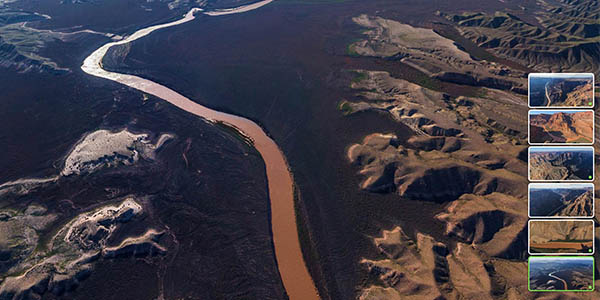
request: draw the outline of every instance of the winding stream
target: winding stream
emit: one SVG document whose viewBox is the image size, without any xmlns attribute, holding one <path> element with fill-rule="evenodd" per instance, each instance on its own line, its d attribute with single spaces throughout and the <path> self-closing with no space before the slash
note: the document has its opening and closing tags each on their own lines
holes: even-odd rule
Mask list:
<svg viewBox="0 0 600 300">
<path fill-rule="evenodd" d="M 558 280 L 562 282 L 564 286 L 564 289 L 562 290 L 568 290 L 568 286 L 567 282 L 563 279 L 557 276 L 553 275 L 553 274 L 557 272 L 552 272 L 548 274 L 548 276 Z"/>
<path fill-rule="evenodd" d="M 103 58 L 110 47 L 128 43 L 143 37 L 156 30 L 178 25 L 195 19 L 195 14 L 204 11 L 199 8 L 193 8 L 182 18 L 172 22 L 152 26 L 141 29 L 122 40 L 105 44 L 91 54 L 85 59 L 81 68 L 88 74 L 117 82 L 163 99 L 179 108 L 203 118 L 211 122 L 222 122 L 234 127 L 253 141 L 255 147 L 262 156 L 265 163 L 271 206 L 273 240 L 278 268 L 285 288 L 290 299 L 299 299 L 304 300 L 319 299 L 317 291 L 304 263 L 297 232 L 293 190 L 293 180 L 283 154 L 277 145 L 256 123 L 242 117 L 209 109 L 162 85 L 140 77 L 130 75 L 111 72 L 104 70 L 101 63 Z M 235 8 L 204 12 L 204 14 L 213 17 L 250 11 L 268 4 L 274 0 L 267 0 Z"/>
</svg>

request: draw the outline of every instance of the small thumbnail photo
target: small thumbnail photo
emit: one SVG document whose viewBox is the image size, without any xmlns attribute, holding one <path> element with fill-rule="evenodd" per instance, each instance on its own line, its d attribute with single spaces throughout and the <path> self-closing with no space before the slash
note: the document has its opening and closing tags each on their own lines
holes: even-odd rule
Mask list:
<svg viewBox="0 0 600 300">
<path fill-rule="evenodd" d="M 594 256 L 578 257 L 565 257 L 543 256 L 529 258 L 528 266 L 529 272 L 529 291 L 594 291 Z"/>
<path fill-rule="evenodd" d="M 588 181 L 594 179 L 594 147 L 529 147 L 529 181 Z"/>
<path fill-rule="evenodd" d="M 558 218 L 562 217 L 575 218 L 582 217 L 589 218 L 594 217 L 594 185 L 591 183 L 533 183 L 529 185 L 529 217 L 534 218 Z"/>
<path fill-rule="evenodd" d="M 593 144 L 594 140 L 594 112 L 591 110 L 529 110 L 529 144 Z"/>
<path fill-rule="evenodd" d="M 594 106 L 594 75 L 591 73 L 531 73 L 529 76 L 529 107 L 536 107 L 555 108 L 562 107 L 583 107 L 590 108 Z"/>
<path fill-rule="evenodd" d="M 529 254 L 533 255 L 540 254 L 569 254 L 588 255 L 594 253 L 594 220 L 577 220 L 568 219 L 564 220 L 529 220 Z"/>
</svg>

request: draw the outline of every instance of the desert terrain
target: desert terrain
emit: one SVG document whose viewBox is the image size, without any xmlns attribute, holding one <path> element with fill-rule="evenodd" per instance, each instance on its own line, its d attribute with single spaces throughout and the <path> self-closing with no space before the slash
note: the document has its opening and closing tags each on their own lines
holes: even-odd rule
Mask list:
<svg viewBox="0 0 600 300">
<path fill-rule="evenodd" d="M 521 96 L 526 79 L 521 70 L 544 72 L 555 68 L 560 60 L 550 48 L 536 47 L 561 34 L 553 32 L 561 29 L 543 9 L 535 12 L 539 22 L 532 26 L 514 12 L 436 13 L 453 24 L 434 24 L 432 31 L 382 17 L 359 16 L 353 20 L 363 27 L 364 39 L 349 45 L 350 54 L 380 58 L 408 64 L 434 80 L 464 85 L 462 93 L 446 89 L 434 91 L 435 85 L 427 81 L 411 84 L 402 80 L 402 75 L 356 69 L 350 87 L 357 92 L 351 99 L 343 99 L 339 106 L 342 113 L 349 115 L 369 111 L 386 114 L 411 128 L 415 134 L 404 143 L 386 132 L 374 133 L 348 148 L 348 158 L 358 169 L 358 174 L 365 177 L 359 188 L 376 193 L 395 193 L 402 199 L 409 198 L 447 203 L 446 210 L 435 217 L 446 224 L 446 234 L 478 253 L 469 260 L 474 266 L 478 260 L 486 266 L 487 273 L 483 278 L 492 280 L 491 289 L 476 275 L 468 282 L 478 282 L 479 294 L 503 295 L 509 299 L 528 299 L 527 292 L 511 285 L 527 280 L 518 275 L 518 265 L 514 260 L 522 259 L 523 246 L 527 238 L 525 219 L 520 205 L 528 199 L 521 193 L 527 172 L 521 115 L 527 112 L 527 98 Z M 379 260 L 362 260 L 372 276 L 384 282 L 373 284 L 362 291 L 361 299 L 402 299 L 406 297 L 430 297 L 432 287 L 419 289 L 418 282 L 406 282 L 400 278 L 419 278 L 418 272 L 402 268 L 404 257 L 390 253 L 390 249 L 399 249 L 401 242 L 396 243 L 395 248 L 381 246 L 381 237 L 374 237 L 374 243 L 384 256 Z M 464 279 L 452 263 L 456 259 L 454 251 L 464 248 L 441 242 L 432 247 L 433 258 L 423 254 L 420 259 L 423 264 L 435 265 L 433 271 L 438 293 L 450 299 L 475 297 L 461 288 Z M 533 160 L 533 178 L 556 179 L 590 179 L 592 162 L 591 155 L 565 157 L 540 155 Z M 539 104 L 546 106 L 590 106 L 592 89 L 591 81 L 548 85 L 549 103 Z M 556 141 L 592 141 L 592 116 L 588 113 L 578 125 L 586 128 L 573 135 L 572 119 L 555 117 L 553 125 L 545 119 L 534 124 L 547 125 L 548 131 L 557 135 Z M 591 215 L 591 192 L 570 204 L 559 203 L 551 213 L 569 215 L 581 213 Z M 581 55 L 581 63 L 559 64 L 561 69 L 573 71 L 593 70 L 587 63 L 597 52 L 597 48 L 586 54 L 575 49 L 581 45 L 564 43 L 565 52 L 576 52 L 573 57 Z M 583 243 L 555 242 L 541 246 L 556 249 L 571 248 L 586 253 L 592 248 L 591 231 L 587 231 Z M 565 24 L 576 22 L 574 18 L 561 16 L 567 11 L 556 8 L 555 12 Z M 423 253 L 420 233 L 416 233 L 414 252 Z M 468 85 L 480 88 L 476 95 L 468 95 Z M 579 7 L 599 13 L 599 6 L 595 5 Z M 456 32 L 477 45 L 469 44 L 457 36 Z M 392 236 L 386 229 L 382 237 Z M 473 60 L 477 56 L 487 59 Z M 507 257 L 514 261 L 502 261 Z M 454 43 L 446 38 L 453 37 Z"/>
<path fill-rule="evenodd" d="M 536 293 L 528 285 L 527 147 L 528 115 L 527 74 L 534 72 L 598 72 L 599 56 L 597 21 L 600 11 L 598 1 L 473 1 L 391 1 L 277 0 L 245 14 L 217 17 L 199 13 L 193 21 L 157 31 L 135 42 L 108 49 L 101 68 L 157 82 L 204 106 L 252 120 L 281 148 L 293 177 L 296 224 L 307 268 L 322 299 L 597 299 L 599 293 Z M 265 162 L 249 140 L 227 125 L 210 123 L 180 111 L 157 97 L 80 72 L 82 60 L 102 45 L 127 36 L 141 28 L 177 20 L 194 5 L 210 11 L 256 1 L 83 1 L 14 1 L 7 12 L 16 15 L 1 28 L 0 81 L 10 87 L 0 103 L 0 152 L 8 153 L 0 159 L 0 216 L 6 215 L 10 235 L 0 248 L 11 252 L 10 260 L 0 251 L 1 272 L 3 291 L 38 294 L 48 299 L 288 299 L 274 252 L 270 201 Z M 590 289 L 594 272 L 588 265 L 569 269 L 548 268 L 532 275 L 533 289 Z M 590 214 L 589 194 L 569 205 L 560 193 L 550 214 Z M 594 86 L 583 89 L 549 88 L 554 101 L 574 100 Z M 133 216 L 125 222 L 105 222 L 105 210 L 120 212 L 124 203 Z M 75 254 L 98 254 L 81 263 Z M 70 239 L 62 239 L 70 229 L 82 229 Z M 46 267 L 23 272 L 43 261 Z M 107 141 L 117 147 L 112 150 L 103 146 Z M 13 236 L 21 229 L 27 236 Z"/>
</svg>

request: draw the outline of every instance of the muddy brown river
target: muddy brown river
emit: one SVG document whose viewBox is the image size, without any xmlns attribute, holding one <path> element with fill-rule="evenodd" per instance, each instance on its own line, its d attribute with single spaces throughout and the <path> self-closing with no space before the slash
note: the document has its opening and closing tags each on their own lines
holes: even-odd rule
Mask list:
<svg viewBox="0 0 600 300">
<path fill-rule="evenodd" d="M 213 110 L 196 103 L 173 90 L 162 85 L 140 77 L 106 71 L 102 67 L 102 59 L 109 48 L 115 45 L 125 44 L 143 37 L 156 30 L 181 24 L 193 20 L 196 14 L 202 13 L 208 16 L 213 17 L 244 12 L 259 8 L 272 2 L 272 0 L 266 0 L 260 2 L 235 8 L 205 12 L 198 8 L 193 8 L 182 18 L 172 22 L 146 27 L 119 41 L 107 43 L 96 50 L 85 59 L 82 66 L 82 70 L 91 75 L 115 81 L 162 99 L 188 112 L 203 118 L 211 122 L 222 122 L 235 128 L 252 141 L 254 146 L 261 155 L 265 163 L 271 207 L 273 240 L 278 268 L 285 288 L 290 299 L 310 300 L 319 298 L 314 284 L 305 265 L 299 242 L 294 207 L 293 180 L 283 153 L 275 142 L 254 122 L 242 117 Z"/>
</svg>

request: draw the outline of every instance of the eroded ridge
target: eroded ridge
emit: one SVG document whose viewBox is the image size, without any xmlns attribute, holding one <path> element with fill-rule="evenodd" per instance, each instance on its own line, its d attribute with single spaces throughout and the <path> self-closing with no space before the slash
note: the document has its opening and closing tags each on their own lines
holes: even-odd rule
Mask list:
<svg viewBox="0 0 600 300">
<path fill-rule="evenodd" d="M 563 72 L 596 72 L 599 66 L 597 58 L 600 52 L 600 32 L 598 28 L 598 19 L 600 15 L 600 3 L 596 1 L 583 1 L 559 0 L 557 1 L 539 1 L 535 4 L 542 9 L 528 10 L 522 9 L 528 17 L 533 15 L 537 22 L 528 21 L 514 13 L 499 11 L 493 13 L 479 12 L 467 12 L 460 14 L 449 14 L 441 12 L 439 14 L 454 23 L 459 32 L 482 48 L 488 49 L 497 55 L 515 60 L 527 66 L 540 71 Z"/>
<path fill-rule="evenodd" d="M 80 140 L 65 157 L 62 169 L 58 175 L 52 176 L 45 178 L 23 178 L 7 182 L 0 184 L 0 195 L 7 193 L 12 193 L 21 195 L 25 195 L 34 190 L 58 181 L 62 178 L 74 175 L 81 175 L 95 172 L 105 167 L 124 165 L 132 165 L 138 162 L 140 158 L 148 160 L 155 160 L 157 151 L 167 142 L 176 137 L 172 134 L 166 133 L 161 135 L 154 142 L 149 133 L 133 133 L 126 129 L 114 132 L 104 129 L 102 129 L 85 134 Z"/>
<path fill-rule="evenodd" d="M 143 235 L 124 238 L 114 246 L 109 244 L 115 243 L 114 231 L 121 227 L 127 226 L 144 212 L 142 205 L 134 198 L 130 197 L 118 204 L 105 206 L 93 211 L 82 213 L 66 224 L 46 243 L 40 243 L 38 232 L 46 229 L 56 216 L 51 214 L 47 215 L 45 209 L 32 205 L 22 214 L 9 211 L 0 211 L 0 226 L 3 230 L 0 236 L 0 242 L 9 254 L 9 263 L 2 266 L 0 281 L 0 298 L 7 299 L 38 298 L 48 291 L 58 296 L 76 287 L 78 282 L 91 275 L 93 262 L 98 260 L 131 255 L 141 256 L 164 255 L 167 250 L 158 243 L 163 231 L 149 228 Z"/>
<path fill-rule="evenodd" d="M 384 259 L 378 260 L 363 259 L 361 263 L 367 268 L 371 276 L 377 277 L 384 284 L 380 286 L 374 285 L 363 290 L 358 299 L 364 300 L 385 299 L 481 299 L 481 297 L 491 297 L 492 285 L 492 280 L 486 270 L 485 264 L 479 257 L 476 250 L 470 245 L 461 243 L 452 251 L 445 245 L 437 241 L 429 235 L 418 233 L 414 239 L 410 238 L 400 226 L 390 230 L 384 230 L 381 237 L 372 238 L 374 243 L 379 252 L 383 255 Z"/>
<path fill-rule="evenodd" d="M 397 60 L 406 64 L 422 72 L 432 78 L 448 82 L 514 91 L 522 94 L 526 94 L 526 74 L 521 71 L 512 69 L 506 66 L 483 60 L 475 60 L 466 52 L 458 48 L 453 41 L 442 36 L 430 29 L 416 27 L 393 20 L 365 15 L 353 18 L 354 22 L 368 29 L 365 33 L 366 39 L 357 42 L 350 45 L 349 49 L 352 53 L 357 55 L 378 57 Z"/>
<path fill-rule="evenodd" d="M 132 164 L 138 161 L 140 157 L 145 158 L 154 159 L 154 152 L 162 146 L 167 141 L 174 136 L 170 134 L 163 134 L 153 145 L 147 133 L 134 134 L 125 129 L 117 132 L 112 132 L 108 130 L 101 130 L 95 131 L 85 136 L 66 157 L 64 167 L 60 175 L 65 176 L 90 172 L 103 166 L 118 164 Z"/>
<path fill-rule="evenodd" d="M 502 71 L 506 66 L 478 60 L 461 70 L 454 64 L 467 59 L 460 50 L 434 33 L 379 18 L 362 16 L 354 20 L 369 29 L 366 40 L 352 44 L 350 48 L 355 54 L 400 60 L 441 81 L 453 81 L 446 75 L 457 72 L 480 78 L 465 84 L 476 85 L 481 93 L 447 93 L 391 76 L 388 72 L 358 69 L 349 71 L 352 76 L 350 86 L 356 93 L 339 103 L 341 113 L 348 115 L 364 111 L 377 112 L 391 117 L 413 131 L 413 135 L 405 140 L 394 133 L 374 132 L 347 147 L 347 157 L 363 178 L 359 188 L 370 192 L 398 194 L 398 201 L 416 200 L 435 202 L 442 206 L 431 222 L 442 222 L 444 230 L 431 236 L 417 231 L 412 235 L 403 231 L 401 227 L 383 231 L 382 237 L 373 238 L 375 247 L 383 258 L 366 257 L 360 261 L 370 277 L 360 288 L 360 299 L 471 299 L 492 298 L 496 295 L 507 295 L 508 299 L 528 299 L 527 276 L 527 197 L 527 101 L 522 95 L 523 74 Z M 487 76 L 506 81 L 478 81 Z M 417 41 L 425 43 L 420 48 Z"/>
</svg>

